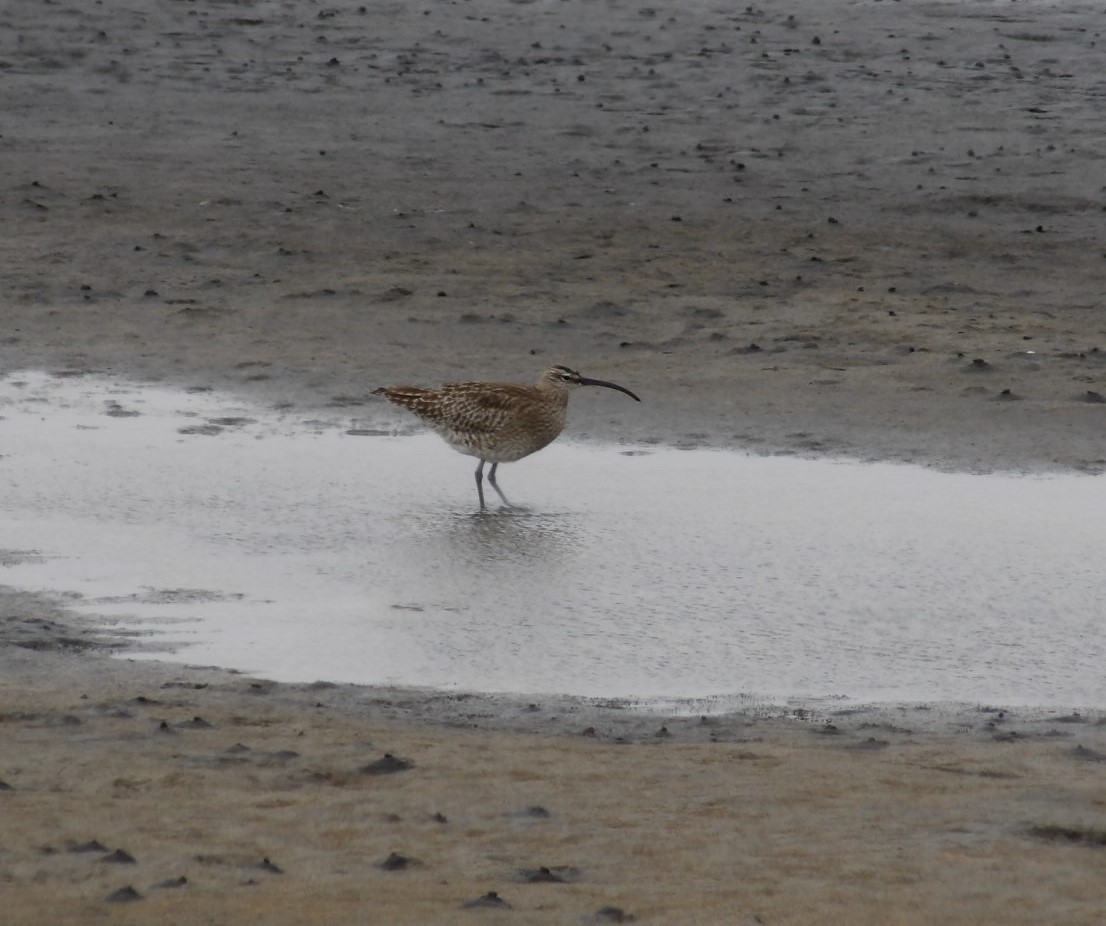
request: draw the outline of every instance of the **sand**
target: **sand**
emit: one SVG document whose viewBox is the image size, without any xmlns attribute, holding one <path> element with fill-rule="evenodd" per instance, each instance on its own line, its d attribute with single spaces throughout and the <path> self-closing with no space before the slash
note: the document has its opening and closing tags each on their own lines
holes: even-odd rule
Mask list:
<svg viewBox="0 0 1106 926">
<path fill-rule="evenodd" d="M 174 386 L 219 388 L 286 409 L 346 408 L 363 423 L 399 421 L 369 393 L 380 384 L 481 378 L 526 381 L 555 361 L 630 387 L 645 400 L 570 418 L 569 437 L 911 461 L 954 470 L 1105 470 L 1106 326 L 1101 311 L 1104 251 L 1100 4 L 794 1 L 780 6 L 608 2 L 422 3 L 194 2 L 10 3 L 0 9 L 0 309 L 0 369 L 74 376 L 101 371 Z M 7 592 L 0 615 L 0 922 L 454 922 L 859 923 L 1099 923 L 1106 900 L 1101 874 L 1106 828 L 1102 714 L 1057 714 L 1011 705 L 903 705 L 838 716 L 767 705 L 707 721 L 641 715 L 625 705 L 275 684 L 227 673 L 115 658 L 56 601 Z M 388 775 L 364 770 L 387 753 L 413 764 Z"/>
</svg>

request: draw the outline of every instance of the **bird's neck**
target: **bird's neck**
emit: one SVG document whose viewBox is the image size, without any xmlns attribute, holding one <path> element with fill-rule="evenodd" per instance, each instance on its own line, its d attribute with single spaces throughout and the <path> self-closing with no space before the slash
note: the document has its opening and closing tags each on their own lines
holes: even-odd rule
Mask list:
<svg viewBox="0 0 1106 926">
<path fill-rule="evenodd" d="M 536 388 L 545 396 L 551 400 L 557 402 L 563 406 L 567 406 L 568 397 L 570 389 L 563 382 L 552 380 L 543 376 L 536 384 Z"/>
</svg>

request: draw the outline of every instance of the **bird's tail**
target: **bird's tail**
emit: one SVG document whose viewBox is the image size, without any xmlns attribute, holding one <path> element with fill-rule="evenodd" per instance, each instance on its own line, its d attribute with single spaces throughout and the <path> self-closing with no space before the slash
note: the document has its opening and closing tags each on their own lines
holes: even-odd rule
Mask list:
<svg viewBox="0 0 1106 926">
<path fill-rule="evenodd" d="M 427 397 L 431 390 L 412 386 L 387 386 L 373 390 L 372 395 L 381 395 L 393 404 L 414 410 L 426 402 Z"/>
</svg>

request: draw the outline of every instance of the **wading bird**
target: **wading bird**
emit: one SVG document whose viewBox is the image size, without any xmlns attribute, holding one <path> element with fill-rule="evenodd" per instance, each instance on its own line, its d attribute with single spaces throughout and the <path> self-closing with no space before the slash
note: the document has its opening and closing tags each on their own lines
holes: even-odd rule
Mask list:
<svg viewBox="0 0 1106 926">
<path fill-rule="evenodd" d="M 481 510 L 486 507 L 482 488 L 484 463 L 492 463 L 487 480 L 506 506 L 512 507 L 495 481 L 498 463 L 516 461 L 543 448 L 556 439 L 564 427 L 569 392 L 578 386 L 601 386 L 619 391 L 640 402 L 638 396 L 622 386 L 606 381 L 588 378 L 565 366 L 556 365 L 547 369 L 534 385 L 488 382 L 449 383 L 436 388 L 393 386 L 376 389 L 373 393 L 417 415 L 459 452 L 480 459 L 475 475 Z"/>
</svg>

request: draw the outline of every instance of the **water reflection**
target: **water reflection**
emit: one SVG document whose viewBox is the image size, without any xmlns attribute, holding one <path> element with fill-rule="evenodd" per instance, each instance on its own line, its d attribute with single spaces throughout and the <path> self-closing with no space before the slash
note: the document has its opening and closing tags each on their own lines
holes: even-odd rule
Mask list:
<svg viewBox="0 0 1106 926">
<path fill-rule="evenodd" d="M 555 569 L 573 557 L 573 517 L 566 513 L 541 512 L 516 508 L 494 510 L 482 513 L 457 512 L 445 519 L 424 523 L 422 539 L 438 549 L 440 556 L 466 568 L 500 570 L 504 567 Z"/>
</svg>

